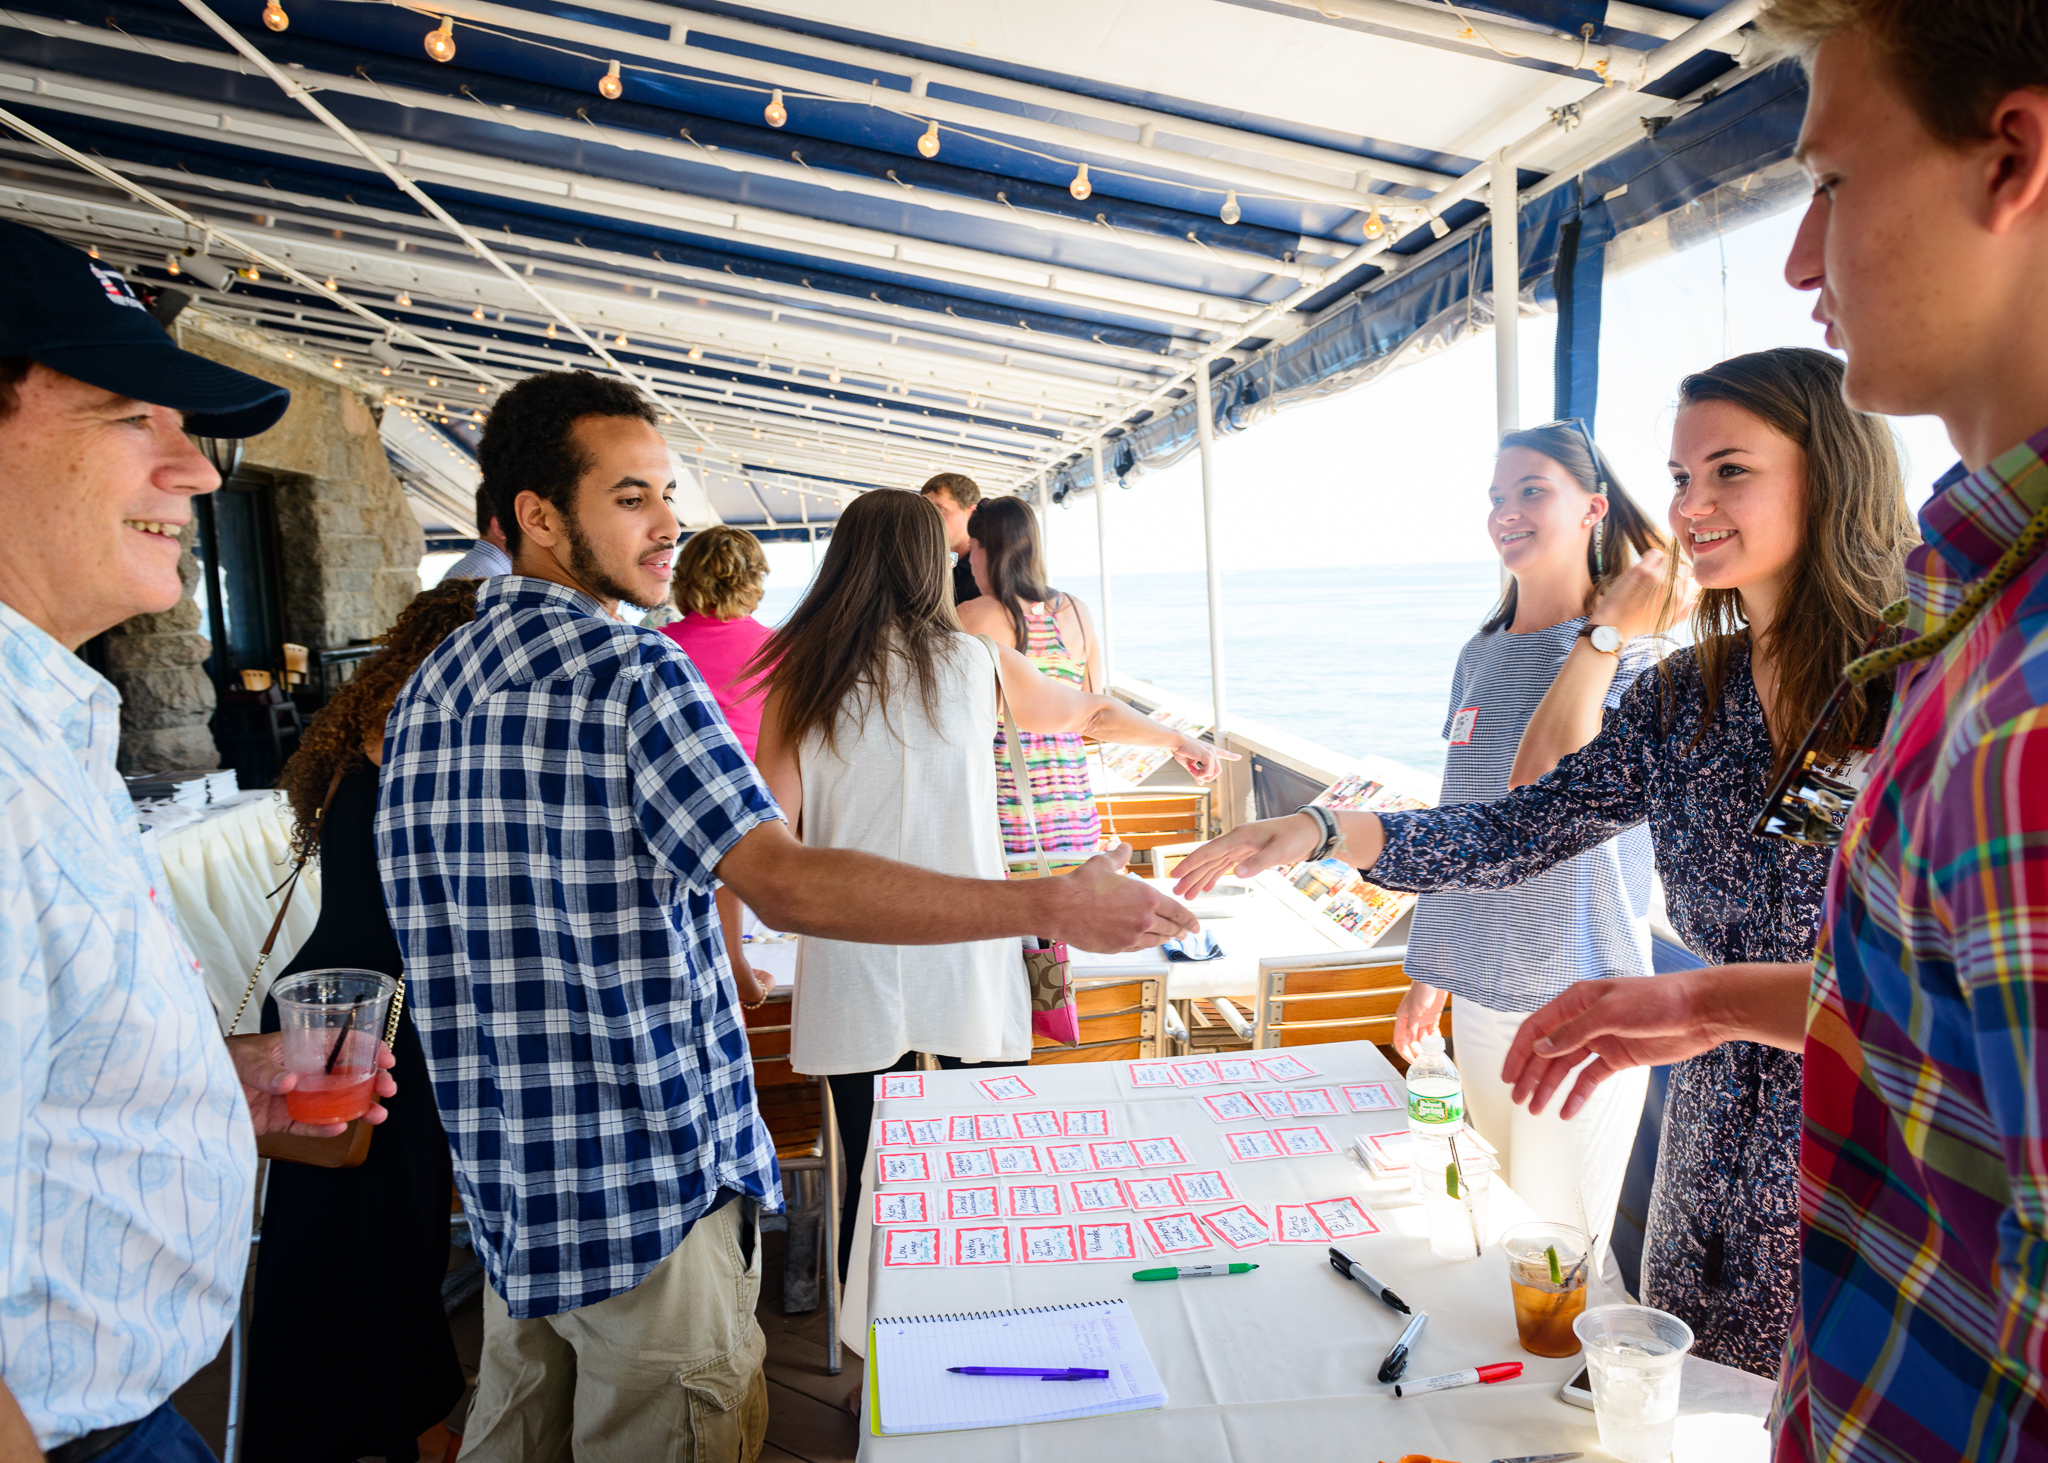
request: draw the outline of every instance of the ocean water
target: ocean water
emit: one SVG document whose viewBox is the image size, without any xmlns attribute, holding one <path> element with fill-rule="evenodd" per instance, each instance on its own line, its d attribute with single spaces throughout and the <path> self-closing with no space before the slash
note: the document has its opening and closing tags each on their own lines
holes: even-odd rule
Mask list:
<svg viewBox="0 0 2048 1463">
<path fill-rule="evenodd" d="M 1227 713 L 1265 723 L 1347 755 L 1376 754 L 1438 776 L 1446 756 L 1442 732 L 1455 657 L 1499 597 L 1498 566 L 1489 561 L 1476 563 L 1246 571 L 1222 575 Z M 1111 582 L 1115 671 L 1206 704 L 1211 694 L 1205 577 L 1198 572 L 1116 575 Z M 777 624 L 800 598 L 799 587 L 771 588 L 757 616 Z M 1096 579 L 1086 578 L 1060 585 L 1088 603 L 1101 623 Z"/>
</svg>

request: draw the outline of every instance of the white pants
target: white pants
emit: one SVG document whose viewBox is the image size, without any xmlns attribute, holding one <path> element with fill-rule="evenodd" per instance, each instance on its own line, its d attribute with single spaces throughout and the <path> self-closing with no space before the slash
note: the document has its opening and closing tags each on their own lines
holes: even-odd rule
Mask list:
<svg viewBox="0 0 2048 1463">
<path fill-rule="evenodd" d="M 1505 1056 L 1527 1013 L 1494 1011 L 1462 998 L 1454 998 L 1452 1007 L 1455 1059 L 1462 1081 L 1468 1122 L 1496 1148 L 1506 1182 L 1544 1221 L 1579 1224 L 1578 1196 L 1582 1194 L 1587 1222 L 1600 1240 L 1599 1268 L 1608 1272 L 1607 1244 L 1647 1090 L 1648 1070 L 1640 1067 L 1607 1079 L 1577 1116 L 1566 1122 L 1555 1115 L 1572 1084 L 1569 1078 L 1539 1116 L 1512 1102 L 1512 1087 L 1500 1079 Z"/>
</svg>

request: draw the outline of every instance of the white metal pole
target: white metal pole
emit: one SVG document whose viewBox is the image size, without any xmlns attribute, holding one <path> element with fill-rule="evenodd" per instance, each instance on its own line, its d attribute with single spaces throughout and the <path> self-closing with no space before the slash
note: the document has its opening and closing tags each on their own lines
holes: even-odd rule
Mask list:
<svg viewBox="0 0 2048 1463">
<path fill-rule="evenodd" d="M 1225 669 L 1217 527 L 1217 484 L 1214 460 L 1213 424 L 1211 418 L 1210 357 L 1198 360 L 1194 375 L 1197 431 L 1202 482 L 1205 555 L 1215 744 L 1220 748 L 1225 745 Z"/>
<path fill-rule="evenodd" d="M 1519 274 L 1517 169 L 1504 150 L 1491 159 L 1491 206 L 1493 293 L 1496 340 L 1496 395 L 1498 432 L 1502 434 L 1519 428 L 1518 372 Z"/>
<path fill-rule="evenodd" d="M 1107 498 L 1103 467 L 1101 442 L 1099 438 L 1092 445 L 1092 455 L 1098 536 L 1099 624 L 1097 628 L 1103 653 L 1103 691 L 1107 692 L 1114 684 L 1114 670 L 1110 581 L 1107 559 Z"/>
</svg>

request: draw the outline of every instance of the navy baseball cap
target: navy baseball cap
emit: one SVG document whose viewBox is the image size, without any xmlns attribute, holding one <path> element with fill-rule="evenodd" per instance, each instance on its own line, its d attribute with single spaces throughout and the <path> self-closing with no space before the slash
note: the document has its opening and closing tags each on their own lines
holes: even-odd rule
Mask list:
<svg viewBox="0 0 2048 1463">
<path fill-rule="evenodd" d="M 0 256 L 11 261 L 0 287 L 0 357 L 26 356 L 49 368 L 119 395 L 184 412 L 186 432 L 200 437 L 247 438 L 273 427 L 289 406 L 289 390 L 181 349 L 150 313 L 121 273 L 47 233 L 0 219 Z"/>
</svg>

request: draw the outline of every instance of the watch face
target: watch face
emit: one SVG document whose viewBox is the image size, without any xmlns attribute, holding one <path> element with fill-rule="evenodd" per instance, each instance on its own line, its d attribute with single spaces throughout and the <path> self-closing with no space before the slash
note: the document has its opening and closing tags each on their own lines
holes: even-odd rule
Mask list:
<svg viewBox="0 0 2048 1463">
<path fill-rule="evenodd" d="M 1590 638 L 1594 648 L 1605 653 L 1617 653 L 1623 641 L 1618 630 L 1613 626 L 1599 625 L 1592 630 Z"/>
</svg>

